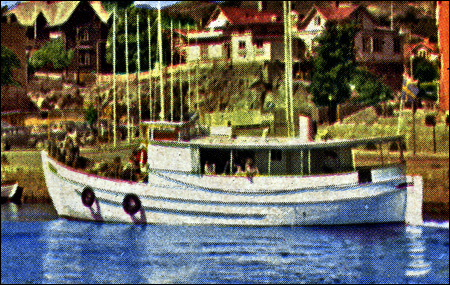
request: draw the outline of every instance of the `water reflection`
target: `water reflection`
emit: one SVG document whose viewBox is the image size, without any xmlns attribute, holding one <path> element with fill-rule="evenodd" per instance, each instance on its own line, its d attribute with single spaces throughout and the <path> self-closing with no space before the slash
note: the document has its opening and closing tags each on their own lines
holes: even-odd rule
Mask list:
<svg viewBox="0 0 450 285">
<path fill-rule="evenodd" d="M 32 237 L 28 236 L 27 243 L 40 245 L 35 252 L 25 248 L 21 251 L 36 255 L 36 274 L 30 274 L 30 280 L 47 283 L 218 283 L 421 283 L 438 283 L 448 279 L 448 234 L 442 239 L 432 231 L 443 230 L 396 225 L 325 227 L 245 228 L 234 227 L 130 225 L 78 222 L 59 219 L 50 222 L 17 224 L 12 222 L 2 222 L 2 282 L 8 283 L 3 270 L 5 263 L 13 273 L 15 253 L 8 248 L 20 239 L 17 234 L 33 230 L 25 228 L 29 225 L 37 233 Z M 4 233 L 4 228 L 11 233 Z"/>
<path fill-rule="evenodd" d="M 431 262 L 425 261 L 425 250 L 426 252 L 425 242 L 422 236 L 422 230 L 420 227 L 406 226 L 406 234 L 409 257 L 410 262 L 408 263 L 405 275 L 409 277 L 416 276 L 421 276 L 425 275 L 431 271 Z"/>
</svg>

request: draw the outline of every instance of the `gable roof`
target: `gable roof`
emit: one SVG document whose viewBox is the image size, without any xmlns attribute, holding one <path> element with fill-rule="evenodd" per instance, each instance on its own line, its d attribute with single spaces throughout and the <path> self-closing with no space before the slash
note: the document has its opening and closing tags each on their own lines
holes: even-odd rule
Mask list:
<svg viewBox="0 0 450 285">
<path fill-rule="evenodd" d="M 14 8 L 5 13 L 5 15 L 15 15 L 19 23 L 24 26 L 33 26 L 39 14 L 42 14 L 47 22 L 49 27 L 62 25 L 69 19 L 81 1 L 29 1 L 27 2 L 23 2 L 19 4 Z M 101 21 L 107 23 L 110 15 L 103 7 L 100 1 L 89 1 L 89 3 Z"/>
<path fill-rule="evenodd" d="M 372 19 L 370 15 L 367 11 L 365 7 L 361 5 L 349 5 L 333 6 L 321 7 L 314 5 L 309 11 L 303 20 L 300 25 L 301 28 L 306 27 L 315 16 L 316 14 L 320 14 L 325 20 L 343 21 L 347 20 L 358 11 L 363 11 Z"/>
<path fill-rule="evenodd" d="M 224 14 L 228 21 L 232 25 L 254 24 L 265 23 L 269 23 L 278 22 L 282 21 L 282 16 L 280 13 L 272 11 L 259 11 L 255 9 L 246 8 L 230 7 L 217 7 L 211 16 L 207 24 L 208 25 L 222 13 Z"/>
</svg>

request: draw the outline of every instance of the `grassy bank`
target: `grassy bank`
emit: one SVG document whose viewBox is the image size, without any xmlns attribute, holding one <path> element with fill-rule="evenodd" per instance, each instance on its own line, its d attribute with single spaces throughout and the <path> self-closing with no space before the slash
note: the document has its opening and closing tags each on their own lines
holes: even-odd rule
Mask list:
<svg viewBox="0 0 450 285">
<path fill-rule="evenodd" d="M 424 217 L 428 218 L 448 220 L 449 202 L 449 160 L 447 155 L 419 154 L 414 156 L 409 152 L 406 153 L 407 169 L 407 175 L 419 175 L 423 177 L 424 185 Z M 11 180 L 9 179 L 17 180 L 20 186 L 24 188 L 22 200 L 25 203 L 51 203 L 44 179 L 39 151 L 12 151 L 4 153 L 9 161 L 8 165 L 2 164 L 2 179 Z M 131 153 L 130 146 L 123 146 L 114 150 L 111 148 L 94 148 L 82 150 L 82 155 L 98 161 L 102 160 L 112 161 L 113 157 L 120 156 L 124 162 Z M 380 154 L 375 151 L 356 151 L 355 156 L 355 161 L 358 166 L 366 165 L 381 164 Z M 384 152 L 384 163 L 398 162 L 398 153 L 392 152 Z"/>
</svg>

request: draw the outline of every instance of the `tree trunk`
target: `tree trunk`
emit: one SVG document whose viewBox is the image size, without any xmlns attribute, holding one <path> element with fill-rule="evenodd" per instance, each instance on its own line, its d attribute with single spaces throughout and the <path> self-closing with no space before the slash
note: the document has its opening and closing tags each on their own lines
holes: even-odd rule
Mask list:
<svg viewBox="0 0 450 285">
<path fill-rule="evenodd" d="M 337 104 L 329 104 L 328 109 L 328 121 L 330 125 L 335 123 L 337 118 Z"/>
</svg>

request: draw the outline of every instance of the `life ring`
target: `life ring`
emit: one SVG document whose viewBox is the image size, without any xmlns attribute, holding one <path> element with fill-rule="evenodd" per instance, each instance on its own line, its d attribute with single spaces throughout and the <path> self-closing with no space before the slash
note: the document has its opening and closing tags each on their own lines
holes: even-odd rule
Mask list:
<svg viewBox="0 0 450 285">
<path fill-rule="evenodd" d="M 126 213 L 130 215 L 134 215 L 135 214 L 141 209 L 141 202 L 137 195 L 133 194 L 128 194 L 124 197 L 123 202 L 123 208 Z"/>
<path fill-rule="evenodd" d="M 87 187 L 85 187 L 81 195 L 81 199 L 84 206 L 89 207 L 91 207 L 96 199 L 95 194 L 92 189 L 93 188 Z"/>
</svg>

